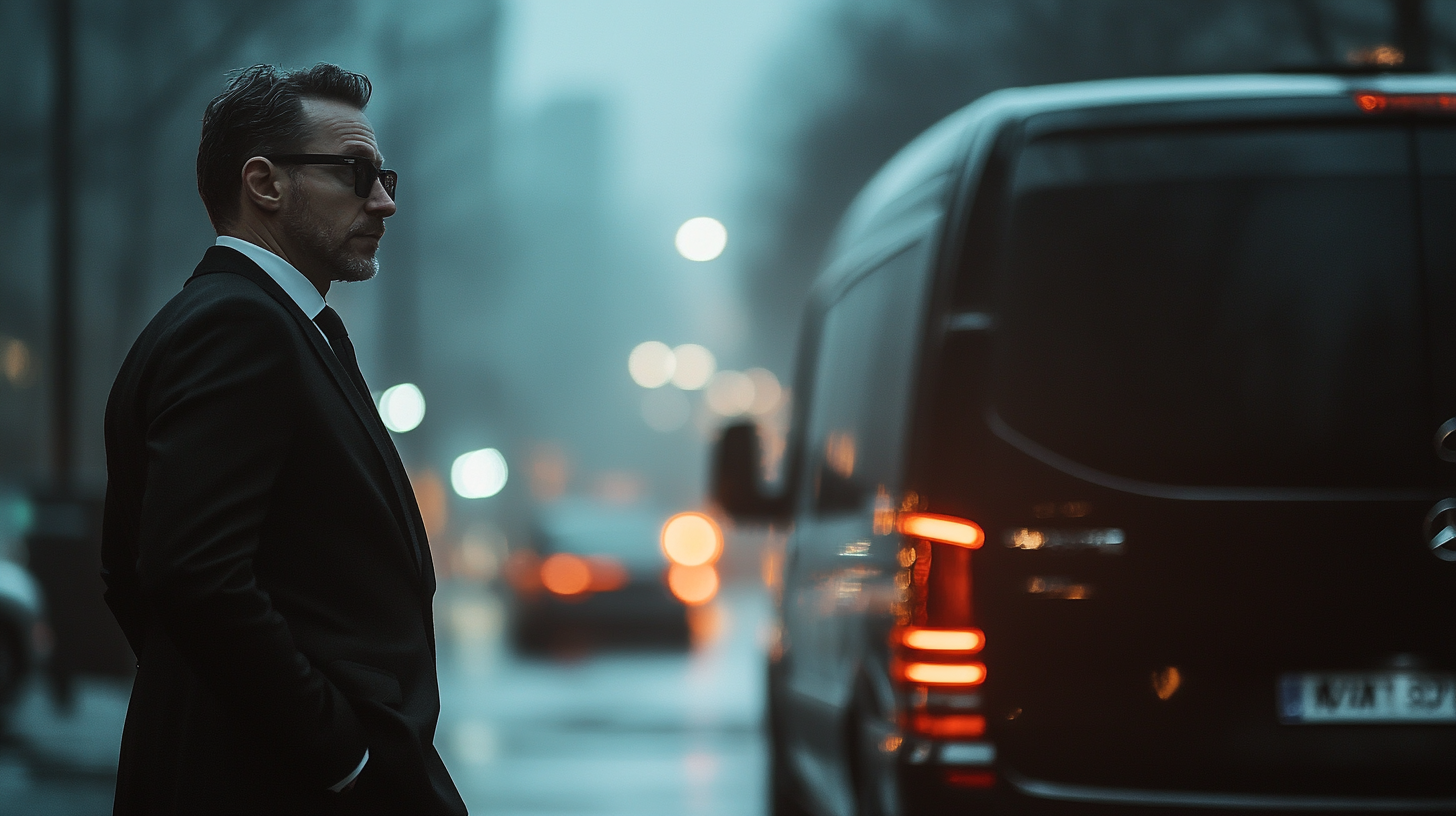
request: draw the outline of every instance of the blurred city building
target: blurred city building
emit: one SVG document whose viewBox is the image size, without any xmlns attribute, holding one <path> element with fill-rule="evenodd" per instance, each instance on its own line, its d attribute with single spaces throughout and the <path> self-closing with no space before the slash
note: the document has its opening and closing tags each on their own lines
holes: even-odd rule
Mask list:
<svg viewBox="0 0 1456 816">
<path fill-rule="evenodd" d="M 1456 4 L 1399 0 L 1219 0 L 1192 5 L 1150 0 L 804 0 L 720 5 L 641 0 L 575 4 L 530 0 L 386 1 L 72 0 L 73 127 L 69 144 L 74 327 L 69 490 L 76 499 L 99 500 L 105 478 L 100 416 L 117 366 L 141 328 L 181 285 L 214 235 L 194 188 L 199 116 L 231 69 L 262 62 L 294 66 L 329 60 L 373 78 L 372 116 L 388 165 L 400 170 L 399 209 L 382 244 L 379 280 L 332 289 L 375 395 L 403 394 L 395 437 L 422 504 L 442 578 L 455 579 L 442 633 L 455 640 L 447 700 L 476 712 L 441 732 L 447 757 L 475 768 L 477 792 L 512 782 L 490 759 L 511 750 L 509 730 L 489 728 L 476 714 L 528 731 L 506 708 L 530 694 L 515 688 L 499 706 L 481 703 L 480 682 L 536 684 L 564 697 L 581 691 L 572 669 L 511 662 L 498 645 L 503 616 L 490 591 L 541 509 L 585 499 L 616 512 L 667 516 L 702 507 L 707 443 L 730 417 L 761 424 L 771 467 L 782 453 L 792 399 L 793 356 L 805 297 L 849 197 L 906 141 L 949 112 L 998 87 L 1109 77 L 1243 71 L 1345 70 L 1356 64 L 1456 67 Z M 43 525 L 94 536 L 94 518 L 47 515 L 39 501 L 54 488 L 52 293 L 52 15 L 62 0 L 0 2 L 1 197 L 9 204 L 0 237 L 0 558 L 23 564 Z M 617 699 L 630 697 L 637 736 L 662 726 L 631 673 L 645 670 L 692 724 L 668 742 L 684 756 L 655 770 L 689 777 L 692 796 L 725 793 L 714 746 L 735 746 L 722 768 L 754 775 L 754 749 L 761 606 L 729 584 L 757 580 L 761 542 L 779 554 L 783 532 L 729 527 L 720 565 L 728 614 L 698 617 L 700 634 L 720 625 L 726 650 L 670 662 L 596 664 L 582 674 L 607 689 L 586 713 L 537 697 L 525 709 L 572 738 L 598 739 Z M 125 688 L 81 679 L 76 710 L 114 731 Z M 63 748 L 61 717 L 30 697 L 18 709 L 22 730 Z M 81 559 L 55 567 L 75 580 L 52 597 L 95 601 L 94 569 Z M 685 690 L 718 697 L 731 712 L 699 716 Z M 645 381 L 629 361 L 648 342 L 658 358 Z M 126 658 L 99 647 L 75 659 L 114 667 Z M 91 742 L 83 780 L 105 786 Z M 1430 25 L 1415 49 L 1409 23 L 1419 11 Z M 554 765 L 529 767 L 521 779 L 554 779 Z M 697 799 L 693 812 L 743 812 Z M 693 221 L 705 231 L 688 244 L 679 233 Z M 762 574 L 771 584 L 781 565 L 769 557 Z M 10 778 L 0 751 L 0 793 Z M 727 723 L 705 736 L 692 728 Z"/>
</svg>

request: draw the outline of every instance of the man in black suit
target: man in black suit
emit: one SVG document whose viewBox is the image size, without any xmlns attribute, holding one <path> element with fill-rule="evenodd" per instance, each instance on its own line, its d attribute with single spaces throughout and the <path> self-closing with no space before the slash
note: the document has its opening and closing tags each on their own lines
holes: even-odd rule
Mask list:
<svg viewBox="0 0 1456 816">
<path fill-rule="evenodd" d="M 240 73 L 205 112 L 197 166 L 199 190 L 219 236 L 182 290 L 154 318 L 130 351 L 109 397 L 105 426 L 109 476 L 103 551 L 106 598 L 139 660 L 123 738 L 115 807 L 117 813 L 466 813 L 462 802 L 432 742 L 439 713 L 431 601 L 435 586 L 426 533 L 404 468 L 371 400 L 342 321 L 323 300 L 332 282 L 369 280 L 386 218 L 394 213 L 395 174 L 385 169 L 365 109 L 371 89 L 368 79 L 329 64 L 289 73 L 261 65 Z"/>
</svg>

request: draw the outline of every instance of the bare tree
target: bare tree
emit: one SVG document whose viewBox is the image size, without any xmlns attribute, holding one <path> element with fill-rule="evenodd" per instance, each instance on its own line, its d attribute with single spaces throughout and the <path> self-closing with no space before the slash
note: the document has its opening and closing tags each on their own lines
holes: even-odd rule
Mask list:
<svg viewBox="0 0 1456 816">
<path fill-rule="evenodd" d="M 342 3 L 313 4 L 306 10 L 284 0 L 262 0 L 242 6 L 215 1 L 202 8 L 188 0 L 134 0 L 110 7 L 101 27 L 121 44 L 121 73 L 136 95 L 126 94 L 103 119 L 93 119 L 84 142 L 107 145 L 108 165 L 117 171 L 109 175 L 122 220 L 114 249 L 115 315 L 113 353 L 123 354 L 148 317 L 152 248 L 157 229 L 158 175 L 137 169 L 157 167 L 160 152 L 176 148 L 166 137 L 168 125 L 179 115 L 198 116 L 197 99 L 219 89 L 224 72 L 247 60 L 246 51 L 251 39 L 265 33 L 298 41 L 326 39 L 339 33 L 339 22 L 349 20 L 348 8 Z M 206 11 L 208 27 L 199 33 L 199 10 Z"/>
<path fill-rule="evenodd" d="M 1426 30 L 1420 0 L 1374 3 L 1345 0 L 1213 0 L 1201 3 L 1168 3 L 1161 0 L 981 0 L 844 0 L 829 11 L 829 36 L 790 69 L 808 75 L 814 62 L 841 66 L 826 95 L 822 76 L 816 84 L 779 76 L 778 105 L 804 112 L 782 145 L 784 160 L 759 186 L 760 212 L 768 213 L 764 232 L 771 236 L 749 263 L 747 285 L 760 325 L 760 359 L 787 368 L 798 313 L 831 231 L 852 196 L 885 160 L 927 126 L 985 93 L 1001 87 L 1140 75 L 1342 69 L 1350 50 L 1385 43 L 1426 43 L 1450 51 L 1449 40 L 1438 25 L 1428 41 L 1413 33 Z M 1432 58 L 1450 60 L 1438 50 Z"/>
</svg>

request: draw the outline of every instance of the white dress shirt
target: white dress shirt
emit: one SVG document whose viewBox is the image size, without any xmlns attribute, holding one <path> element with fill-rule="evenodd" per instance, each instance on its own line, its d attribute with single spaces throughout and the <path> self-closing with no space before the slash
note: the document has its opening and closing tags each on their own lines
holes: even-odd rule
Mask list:
<svg viewBox="0 0 1456 816">
<path fill-rule="evenodd" d="M 230 248 L 242 253 L 255 263 L 278 284 L 293 301 L 312 321 L 327 305 L 325 299 L 308 279 L 287 261 L 263 247 L 232 236 L 217 236 L 216 245 Z M 367 749 L 354 771 L 328 789 L 337 794 L 357 778 L 370 758 Z M 316 328 L 328 343 L 327 337 L 315 323 Z"/>
<path fill-rule="evenodd" d="M 225 235 L 217 237 L 215 244 L 233 249 L 247 256 L 275 281 L 312 322 L 327 304 L 324 298 L 307 278 L 287 261 L 265 248 L 242 239 Z M 327 336 L 323 334 L 322 329 L 318 329 L 327 344 Z"/>
</svg>

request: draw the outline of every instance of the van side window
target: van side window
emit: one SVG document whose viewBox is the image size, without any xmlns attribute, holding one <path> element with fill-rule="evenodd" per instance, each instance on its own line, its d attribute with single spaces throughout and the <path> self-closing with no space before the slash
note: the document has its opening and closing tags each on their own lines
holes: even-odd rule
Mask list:
<svg viewBox="0 0 1456 816">
<path fill-rule="evenodd" d="M 898 253 L 852 285 L 829 310 L 825 318 L 807 424 L 809 505 L 820 515 L 855 512 L 867 508 L 880 488 L 891 490 L 898 484 L 916 349 L 924 305 L 925 241 L 920 241 Z"/>
<path fill-rule="evenodd" d="M 1008 130 L 1000 135 L 979 177 L 967 220 L 961 252 L 962 256 L 961 267 L 955 281 L 951 308 L 956 312 L 988 310 L 992 296 L 1006 218 L 1007 202 L 1012 157 L 1018 134 Z"/>
</svg>

